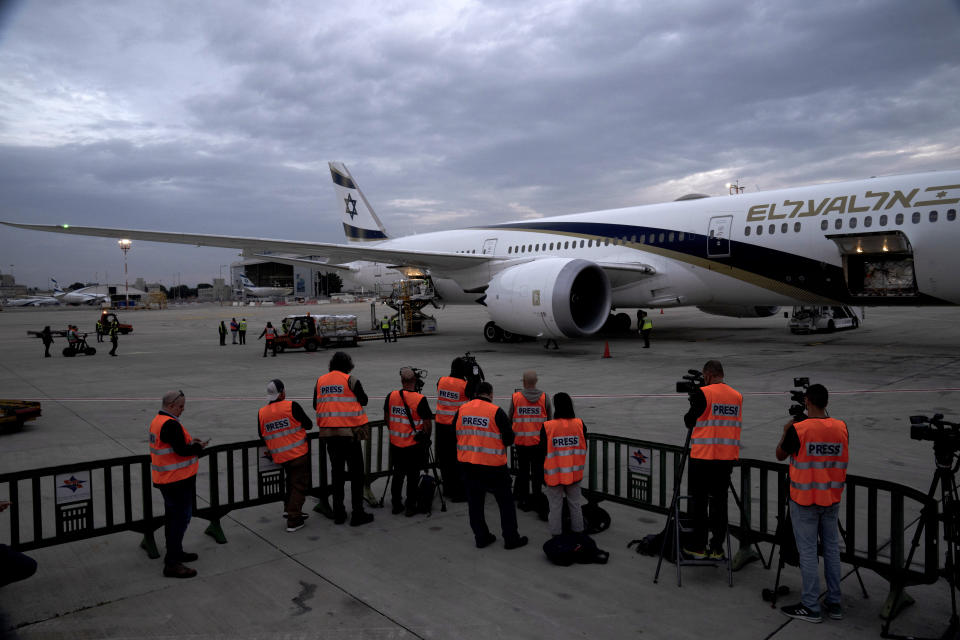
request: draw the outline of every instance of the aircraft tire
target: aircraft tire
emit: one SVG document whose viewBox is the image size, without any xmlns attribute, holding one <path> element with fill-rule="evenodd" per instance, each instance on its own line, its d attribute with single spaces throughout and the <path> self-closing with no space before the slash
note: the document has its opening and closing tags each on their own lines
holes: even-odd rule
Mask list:
<svg viewBox="0 0 960 640">
<path fill-rule="evenodd" d="M 503 330 L 502 333 L 502 338 L 503 342 L 514 342 L 518 341 L 518 336 L 509 331 Z"/>
<path fill-rule="evenodd" d="M 631 322 L 631 318 L 628 314 L 622 312 L 615 314 L 615 325 L 617 330 L 624 332 L 629 331 Z"/>
<path fill-rule="evenodd" d="M 503 332 L 493 321 L 489 321 L 484 327 L 483 334 L 486 340 L 491 343 L 500 342 L 503 338 Z"/>
</svg>

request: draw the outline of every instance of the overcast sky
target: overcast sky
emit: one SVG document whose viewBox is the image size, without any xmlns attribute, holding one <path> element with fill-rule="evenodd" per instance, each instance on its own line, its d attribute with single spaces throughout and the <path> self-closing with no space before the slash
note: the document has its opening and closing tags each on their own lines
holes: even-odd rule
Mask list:
<svg viewBox="0 0 960 640">
<path fill-rule="evenodd" d="M 960 168 L 960 0 L 807 0 L 796 2 L 721 0 L 350 2 L 192 1 L 120 2 L 40 0 L 0 4 L 0 220 L 344 241 L 326 162 L 345 161 L 392 235 L 671 200 L 688 192 L 726 194 L 725 183 L 737 178 L 751 191 L 888 174 Z M 47 280 L 121 282 L 124 262 L 115 240 L 64 236 L 1 228 L 0 269 L 28 286 L 46 286 Z M 170 284 L 177 273 L 185 285 L 210 280 L 237 256 L 235 251 L 135 242 L 129 254 L 130 276 Z"/>
</svg>

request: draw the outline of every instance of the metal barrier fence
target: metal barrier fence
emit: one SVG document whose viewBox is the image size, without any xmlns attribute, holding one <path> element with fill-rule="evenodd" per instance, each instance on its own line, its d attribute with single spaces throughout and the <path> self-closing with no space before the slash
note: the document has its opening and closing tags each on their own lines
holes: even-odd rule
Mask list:
<svg viewBox="0 0 960 640">
<path fill-rule="evenodd" d="M 843 496 L 841 523 L 845 528 L 845 546 L 840 559 L 854 566 L 873 570 L 890 583 L 892 593 L 909 585 L 935 583 L 940 575 L 938 501 L 918 490 L 888 481 L 848 474 Z M 599 434 L 589 433 L 587 488 L 610 501 L 662 514 L 668 514 L 683 448 L 679 446 Z M 743 511 L 730 507 L 730 529 L 744 550 L 755 542 L 775 543 L 778 517 L 784 510 L 789 496 L 788 464 L 741 458 L 734 468 L 731 482 L 743 505 Z M 918 550 L 909 568 L 904 566 L 915 527 L 923 525 L 923 532 Z"/>
<path fill-rule="evenodd" d="M 16 549 L 29 550 L 128 530 L 143 534 L 142 546 L 153 558 L 159 555 L 153 533 L 163 525 L 162 501 L 152 486 L 149 454 L 0 474 L 0 495 L 8 495 L 12 503 L 6 529 L 0 528 L 0 539 Z M 939 544 L 938 501 L 917 490 L 887 481 L 848 475 L 842 515 L 847 541 L 841 557 L 847 563 L 872 570 L 887 579 L 895 590 L 914 584 L 931 584 L 939 578 Z M 588 437 L 587 489 L 607 500 L 657 513 L 667 514 L 683 449 L 679 446 L 591 433 Z M 210 522 L 206 532 L 220 543 L 227 542 L 219 521 L 232 510 L 282 501 L 285 490 L 282 468 L 272 463 L 258 440 L 208 447 L 200 459 L 195 516 Z M 731 529 L 742 549 L 756 542 L 776 543 L 777 518 L 787 501 L 789 484 L 786 464 L 741 458 L 731 478 L 744 507 L 741 513 L 731 508 Z M 363 442 L 366 482 L 389 474 L 389 439 L 382 421 L 370 422 L 370 437 Z M 328 513 L 329 472 L 323 439 L 310 432 L 310 494 L 321 499 L 315 510 Z M 911 567 L 904 567 L 911 531 L 922 524 L 925 531 Z M 379 502 L 366 485 L 367 502 Z"/>
</svg>

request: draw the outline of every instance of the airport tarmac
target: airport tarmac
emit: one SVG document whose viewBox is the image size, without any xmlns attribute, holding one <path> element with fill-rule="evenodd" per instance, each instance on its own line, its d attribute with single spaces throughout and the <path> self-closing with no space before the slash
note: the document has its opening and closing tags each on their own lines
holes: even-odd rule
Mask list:
<svg viewBox="0 0 960 640">
<path fill-rule="evenodd" d="M 203 535 L 204 521 L 192 522 L 185 546 L 200 554 L 197 579 L 180 581 L 162 578 L 160 560 L 148 560 L 135 533 L 123 533 L 29 552 L 41 565 L 35 577 L 0 589 L 0 627 L 7 638 L 187 637 L 510 638 L 634 637 L 695 638 L 722 633 L 736 638 L 877 637 L 886 583 L 870 571 L 862 571 L 871 598 L 863 599 L 852 575 L 843 581 L 846 618 L 812 627 L 788 619 L 760 599 L 760 590 L 773 584 L 774 574 L 755 562 L 734 575 L 734 588 L 728 588 L 721 568 L 686 568 L 681 589 L 669 564 L 658 585 L 651 583 L 657 560 L 626 549 L 627 542 L 662 528 L 662 516 L 605 502 L 614 517 L 611 529 L 595 536 L 600 547 L 611 552 L 610 564 L 562 568 L 549 565 L 539 547 L 548 537 L 546 525 L 530 514 L 519 513 L 521 532 L 532 540 L 523 550 L 474 549 L 464 504 L 449 504 L 447 512 L 405 519 L 378 508 L 375 522 L 362 528 L 339 527 L 316 513 L 298 533 L 286 534 L 277 504 L 234 511 L 222 522 L 229 542 L 222 546 Z M 788 333 L 784 318 L 740 319 L 710 316 L 689 308 L 653 313 L 652 349 L 634 336 L 561 343 L 559 350 L 545 350 L 541 343 L 489 344 L 480 335 L 487 315 L 479 308 L 452 307 L 437 312 L 438 334 L 388 343 L 376 339 L 349 350 L 370 400 L 369 415 L 379 420 L 383 397 L 398 385 L 398 368 L 407 365 L 428 370 L 427 394 L 456 355 L 475 354 L 504 409 L 524 369 L 537 369 L 543 391 L 571 393 L 579 416 L 596 432 L 682 445 L 686 397 L 673 392 L 680 375 L 714 357 L 724 362 L 727 382 L 745 394 L 742 457 L 771 459 L 785 420 L 793 377 L 806 376 L 829 387 L 831 415 L 847 420 L 851 435 L 851 474 L 886 479 L 927 491 L 934 471 L 932 444 L 910 440 L 908 415 L 942 412 L 948 419 L 960 419 L 960 335 L 956 309 L 869 309 L 862 329 L 801 337 Z M 0 397 L 41 400 L 44 415 L 20 432 L 0 435 L 0 469 L 6 471 L 147 453 L 147 427 L 165 390 L 182 389 L 188 399 L 183 419 L 190 432 L 215 444 L 256 438 L 256 409 L 265 403 L 265 383 L 279 376 L 289 395 L 308 406 L 316 377 L 326 372 L 330 352 L 292 352 L 265 358 L 257 336 L 268 319 L 276 324 L 287 313 L 355 313 L 364 327 L 370 326 L 370 304 L 234 308 L 209 304 L 121 314 L 121 320 L 135 325 L 133 335 L 121 336 L 117 358 L 108 357 L 109 343 L 99 344 L 96 356 L 60 357 L 65 340 L 57 338 L 51 359 L 26 331 L 75 324 L 91 332 L 98 312 L 88 308 L 7 309 L 0 313 Z M 939 584 L 909 589 L 918 602 L 896 619 L 895 631 L 939 636 L 949 616 L 948 586 L 942 579 Z M 218 345 L 217 323 L 247 317 L 248 345 Z M 784 580 L 794 591 L 781 604 L 797 601 L 799 570 L 787 567 Z M 490 498 L 487 519 L 498 534 L 498 514 Z"/>
</svg>

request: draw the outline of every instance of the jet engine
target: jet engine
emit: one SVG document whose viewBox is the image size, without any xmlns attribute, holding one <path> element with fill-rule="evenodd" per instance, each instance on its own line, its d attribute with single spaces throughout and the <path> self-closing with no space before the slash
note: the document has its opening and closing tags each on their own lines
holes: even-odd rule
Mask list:
<svg viewBox="0 0 960 640">
<path fill-rule="evenodd" d="M 730 305 L 707 305 L 696 307 L 701 311 L 709 314 L 728 317 L 747 318 L 761 318 L 773 316 L 779 312 L 780 306 L 752 306 Z"/>
<path fill-rule="evenodd" d="M 493 276 L 483 300 L 493 321 L 503 330 L 520 335 L 575 338 L 593 334 L 601 328 L 608 317 L 611 305 L 611 288 L 606 272 L 596 264 L 582 259 L 558 258 L 545 258 L 507 268 Z"/>
</svg>

